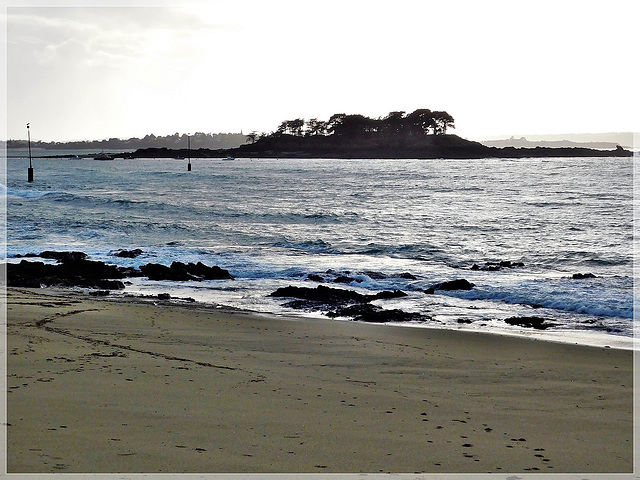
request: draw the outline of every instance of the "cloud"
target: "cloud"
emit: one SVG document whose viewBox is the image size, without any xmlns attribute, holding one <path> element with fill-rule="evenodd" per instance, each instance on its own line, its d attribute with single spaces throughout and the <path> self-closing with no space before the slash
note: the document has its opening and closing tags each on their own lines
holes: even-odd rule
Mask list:
<svg viewBox="0 0 640 480">
<path fill-rule="evenodd" d="M 25 117 L 50 129 L 47 138 L 126 136 L 183 131 L 273 130 L 287 118 L 326 118 L 337 112 L 381 116 L 393 110 L 411 111 L 417 108 L 447 110 L 455 117 L 460 133 L 524 132 L 534 127 L 537 131 L 621 129 L 629 121 L 634 77 L 617 69 L 631 63 L 632 19 L 622 0 L 598 4 L 539 2 L 398 0 L 394 2 L 327 0 L 321 3 L 288 0 L 228 2 L 189 1 L 177 7 L 12 7 L 8 9 L 8 94 L 9 134 L 22 132 Z M 96 110 L 105 111 L 101 119 L 85 120 Z M 53 122 L 42 107 L 60 115 Z"/>
</svg>

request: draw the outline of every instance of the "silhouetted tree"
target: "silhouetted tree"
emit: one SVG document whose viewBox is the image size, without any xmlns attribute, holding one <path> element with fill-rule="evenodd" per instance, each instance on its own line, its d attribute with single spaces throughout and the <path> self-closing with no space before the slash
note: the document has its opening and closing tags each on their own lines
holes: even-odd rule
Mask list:
<svg viewBox="0 0 640 480">
<path fill-rule="evenodd" d="M 346 115 L 339 117 L 339 121 L 335 122 L 333 126 L 333 130 L 336 135 L 339 135 L 355 137 L 359 137 L 378 131 L 378 120 L 374 120 L 365 116 L 357 114 L 359 115 Z"/>
<path fill-rule="evenodd" d="M 321 121 L 315 118 L 309 120 L 306 124 L 306 135 L 314 136 L 319 135 L 325 135 L 327 132 L 327 122 Z"/>
<path fill-rule="evenodd" d="M 340 129 L 341 124 L 346 116 L 346 114 L 342 113 L 332 114 L 327 123 L 327 131 L 331 134 L 337 134 L 336 129 Z"/>
<path fill-rule="evenodd" d="M 435 122 L 432 111 L 428 109 L 418 109 L 406 116 L 406 124 L 412 134 L 428 134 L 430 129 L 435 132 Z"/>
<path fill-rule="evenodd" d="M 404 111 L 395 111 L 390 113 L 381 120 L 381 131 L 387 134 L 391 135 L 401 133 L 405 128 L 405 122 Z"/>
<path fill-rule="evenodd" d="M 302 136 L 302 129 L 304 126 L 304 119 L 296 119 L 294 120 L 287 120 L 281 123 L 276 133 L 284 134 L 288 134 L 296 136 Z"/>
<path fill-rule="evenodd" d="M 455 128 L 454 121 L 453 117 L 445 111 L 433 111 L 434 129 L 434 134 L 446 134 L 447 128 Z"/>
</svg>

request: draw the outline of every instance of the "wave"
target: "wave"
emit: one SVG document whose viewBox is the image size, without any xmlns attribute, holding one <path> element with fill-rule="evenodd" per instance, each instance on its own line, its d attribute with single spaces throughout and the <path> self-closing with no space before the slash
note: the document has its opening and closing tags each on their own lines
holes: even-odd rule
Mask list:
<svg viewBox="0 0 640 480">
<path fill-rule="evenodd" d="M 603 317 L 613 317 L 629 319 L 633 319 L 633 307 L 632 280 L 626 276 L 621 279 L 609 279 L 614 283 L 621 283 L 621 285 L 607 285 L 606 279 L 598 279 L 588 288 L 585 280 L 572 281 L 568 279 L 557 281 L 535 281 L 512 286 L 493 287 L 489 286 L 478 286 L 470 291 L 463 291 L 446 292 L 445 294 L 469 300 L 499 301 L 504 303 L 528 305 L 537 308 L 544 308 L 561 311 Z"/>
<path fill-rule="evenodd" d="M 2 194 L 6 194 L 6 196 L 10 196 L 31 199 L 36 199 L 44 197 L 58 192 L 51 191 L 31 190 L 27 190 L 8 188 L 2 186 Z"/>
<path fill-rule="evenodd" d="M 144 200 L 136 200 L 124 198 L 111 198 L 106 196 L 86 195 L 80 195 L 72 192 L 56 191 L 30 190 L 1 187 L 3 191 L 0 190 L 0 194 L 4 193 L 8 196 L 30 199 L 38 199 L 46 197 L 50 201 L 64 203 L 75 204 L 79 206 L 88 206 L 107 205 L 111 204 L 119 206 L 140 205 L 145 205 L 149 203 Z"/>
<path fill-rule="evenodd" d="M 281 248 L 296 250 L 312 253 L 327 253 L 336 254 L 343 253 L 334 248 L 330 243 L 321 239 L 312 240 L 299 242 L 291 242 L 285 241 L 279 242 L 275 242 L 273 246 Z"/>
</svg>

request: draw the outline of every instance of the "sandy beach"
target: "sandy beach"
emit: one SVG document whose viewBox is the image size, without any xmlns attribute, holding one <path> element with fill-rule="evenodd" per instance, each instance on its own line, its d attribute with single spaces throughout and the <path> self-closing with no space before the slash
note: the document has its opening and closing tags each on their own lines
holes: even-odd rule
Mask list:
<svg viewBox="0 0 640 480">
<path fill-rule="evenodd" d="M 7 296 L 7 469 L 9 473 L 197 472 L 404 473 L 424 472 L 565 473 L 631 472 L 633 468 L 633 352 L 486 334 L 323 320 L 299 320 L 203 306 L 86 297 L 78 293 L 8 288 Z"/>
</svg>

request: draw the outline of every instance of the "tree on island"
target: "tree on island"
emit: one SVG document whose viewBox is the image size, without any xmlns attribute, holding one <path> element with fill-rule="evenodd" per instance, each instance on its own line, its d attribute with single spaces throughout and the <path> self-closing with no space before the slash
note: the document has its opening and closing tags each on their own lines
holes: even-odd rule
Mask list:
<svg viewBox="0 0 640 480">
<path fill-rule="evenodd" d="M 445 111 L 432 111 L 428 109 L 419 109 L 407 115 L 402 111 L 391 112 L 385 117 L 374 119 L 358 114 L 337 113 L 331 116 L 328 121 L 321 121 L 316 118 L 306 121 L 301 118 L 283 121 L 275 132 L 269 135 L 263 135 L 263 137 L 276 137 L 284 135 L 299 136 L 337 136 L 353 138 L 368 138 L 382 136 L 395 137 L 409 135 L 445 135 L 448 128 L 455 128 L 453 117 Z"/>
<path fill-rule="evenodd" d="M 311 136 L 326 135 L 327 133 L 328 126 L 327 122 L 323 121 L 313 118 L 306 122 L 306 126 L 305 133 L 306 136 Z"/>
<path fill-rule="evenodd" d="M 303 128 L 305 124 L 304 119 L 297 119 L 293 120 L 289 120 L 282 122 L 278 129 L 276 133 L 283 134 L 289 134 L 295 136 L 302 136 Z"/>
<path fill-rule="evenodd" d="M 454 121 L 453 117 L 445 111 L 437 111 L 433 113 L 433 119 L 435 123 L 434 134 L 446 134 L 447 128 L 455 128 Z"/>
</svg>

